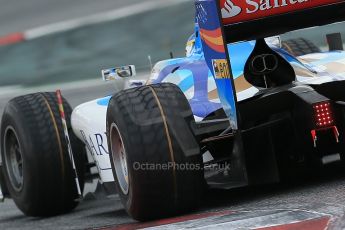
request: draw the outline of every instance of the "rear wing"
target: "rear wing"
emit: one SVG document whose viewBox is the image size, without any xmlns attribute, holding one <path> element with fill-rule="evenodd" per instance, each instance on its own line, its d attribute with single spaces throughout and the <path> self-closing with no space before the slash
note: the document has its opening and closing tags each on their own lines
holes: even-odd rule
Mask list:
<svg viewBox="0 0 345 230">
<path fill-rule="evenodd" d="M 220 11 L 219 14 L 222 18 L 222 22 L 224 29 L 227 43 L 248 40 L 254 40 L 260 38 L 269 37 L 287 32 L 304 28 L 329 24 L 342 21 L 345 21 L 345 0 L 266 0 L 262 1 L 256 0 L 219 0 L 218 2 Z"/>
<path fill-rule="evenodd" d="M 329 24 L 336 22 L 345 21 L 345 0 L 196 0 L 196 19 L 200 28 L 200 35 L 202 42 L 205 59 L 215 79 L 220 100 L 227 116 L 229 117 L 233 130 L 239 129 L 237 109 L 237 101 L 233 75 L 230 62 L 230 58 L 227 44 L 242 41 L 254 40 L 284 33 L 290 31 L 304 28 Z"/>
</svg>

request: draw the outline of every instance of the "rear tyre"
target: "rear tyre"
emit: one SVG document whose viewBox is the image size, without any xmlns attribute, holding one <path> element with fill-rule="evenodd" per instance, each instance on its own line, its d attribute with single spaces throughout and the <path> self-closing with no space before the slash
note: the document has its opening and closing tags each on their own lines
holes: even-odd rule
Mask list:
<svg viewBox="0 0 345 230">
<path fill-rule="evenodd" d="M 116 185 L 118 192 L 127 211 L 136 220 L 149 220 L 178 214 L 197 208 L 203 189 L 203 179 L 202 160 L 199 146 L 189 127 L 194 118 L 188 102 L 184 95 L 178 87 L 172 84 L 159 84 L 122 91 L 114 96 L 110 101 L 107 114 L 107 129 L 110 157 Z"/>
<path fill-rule="evenodd" d="M 20 210 L 27 216 L 51 216 L 65 213 L 75 208 L 78 204 L 75 200 L 77 197 L 77 191 L 74 178 L 74 174 L 69 157 L 67 145 L 64 137 L 63 128 L 59 112 L 57 99 L 54 93 L 37 93 L 15 98 L 10 101 L 5 108 L 1 123 L 1 154 L 3 165 L 3 170 L 4 176 L 9 193 Z M 83 188 L 86 157 L 86 152 L 82 142 L 78 140 L 71 130 L 70 118 L 72 110 L 69 104 L 64 99 L 64 106 L 68 128 L 80 183 Z"/>
<path fill-rule="evenodd" d="M 1 162 L 0 167 L 0 188 L 2 193 L 4 197 L 9 197 L 9 193 L 7 188 L 6 185 L 4 177 L 3 168 L 2 164 L 3 165 Z M 0 158 L 1 160 L 1 156 Z"/>
<path fill-rule="evenodd" d="M 314 43 L 309 40 L 302 38 L 295 38 L 297 39 L 293 39 L 287 40 L 282 42 L 282 48 L 289 52 L 290 53 L 295 56 L 300 56 L 313 53 L 317 53 L 321 52 L 320 48 L 317 47 Z"/>
</svg>

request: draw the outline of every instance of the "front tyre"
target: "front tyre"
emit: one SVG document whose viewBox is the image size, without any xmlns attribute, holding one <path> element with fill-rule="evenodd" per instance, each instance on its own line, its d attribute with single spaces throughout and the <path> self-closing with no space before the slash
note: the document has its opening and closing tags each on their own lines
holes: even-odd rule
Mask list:
<svg viewBox="0 0 345 230">
<path fill-rule="evenodd" d="M 189 103 L 179 88 L 172 84 L 159 84 L 122 91 L 114 96 L 110 101 L 107 114 L 107 129 L 110 157 L 116 185 L 123 204 L 130 215 L 136 220 L 147 220 L 179 214 L 197 208 L 203 188 L 203 169 L 200 148 L 190 128 L 191 123 L 194 119 Z"/>
<path fill-rule="evenodd" d="M 69 157 L 67 145 L 64 136 L 62 123 L 59 113 L 57 99 L 54 93 L 37 93 L 15 98 L 10 101 L 5 108 L 1 123 L 1 153 L 4 177 L 8 191 L 19 209 L 27 216 L 50 216 L 65 213 L 75 208 L 78 203 L 74 200 L 77 198 L 77 191 L 74 179 L 74 174 Z M 74 155 L 80 183 L 82 187 L 84 183 L 84 178 L 86 155 L 84 146 L 71 131 L 70 135 L 71 143 Z M 72 111 L 70 106 L 64 99 L 64 105 L 67 123 L 68 128 L 71 130 L 70 117 Z"/>
</svg>

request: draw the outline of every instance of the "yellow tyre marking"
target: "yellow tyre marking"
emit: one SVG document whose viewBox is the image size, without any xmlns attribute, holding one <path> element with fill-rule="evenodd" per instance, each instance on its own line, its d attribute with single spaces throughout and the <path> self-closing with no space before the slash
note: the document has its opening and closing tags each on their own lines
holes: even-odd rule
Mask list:
<svg viewBox="0 0 345 230">
<path fill-rule="evenodd" d="M 174 164 L 173 171 L 173 176 L 174 188 L 175 196 L 177 193 L 177 183 L 176 179 L 175 162 L 176 164 L 175 159 L 172 145 L 172 141 L 169 132 L 169 130 L 166 117 L 162 106 L 159 100 L 158 96 L 154 90 L 153 87 L 149 86 L 157 102 L 163 121 L 166 135 L 168 143 L 169 148 L 170 158 L 171 162 Z M 176 201 L 176 195 L 175 197 L 175 203 Z"/>
<path fill-rule="evenodd" d="M 53 112 L 49 103 L 43 94 L 42 93 L 43 98 L 48 109 L 54 126 L 56 134 L 59 147 L 60 157 L 62 168 L 61 166 L 62 174 L 63 179 L 65 175 L 64 162 L 63 150 L 61 141 L 59 133 L 58 128 Z"/>
</svg>

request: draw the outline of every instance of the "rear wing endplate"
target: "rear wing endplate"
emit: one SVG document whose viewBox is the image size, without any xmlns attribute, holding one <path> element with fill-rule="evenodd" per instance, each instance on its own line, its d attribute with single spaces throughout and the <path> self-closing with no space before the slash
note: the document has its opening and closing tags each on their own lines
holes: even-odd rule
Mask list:
<svg viewBox="0 0 345 230">
<path fill-rule="evenodd" d="M 345 0 L 259 0 L 217 0 L 220 9 L 219 14 L 222 18 L 222 22 L 224 29 L 227 43 L 248 40 L 254 40 L 261 38 L 282 34 L 291 31 L 311 27 L 324 25 L 344 21 L 345 19 Z"/>
</svg>

